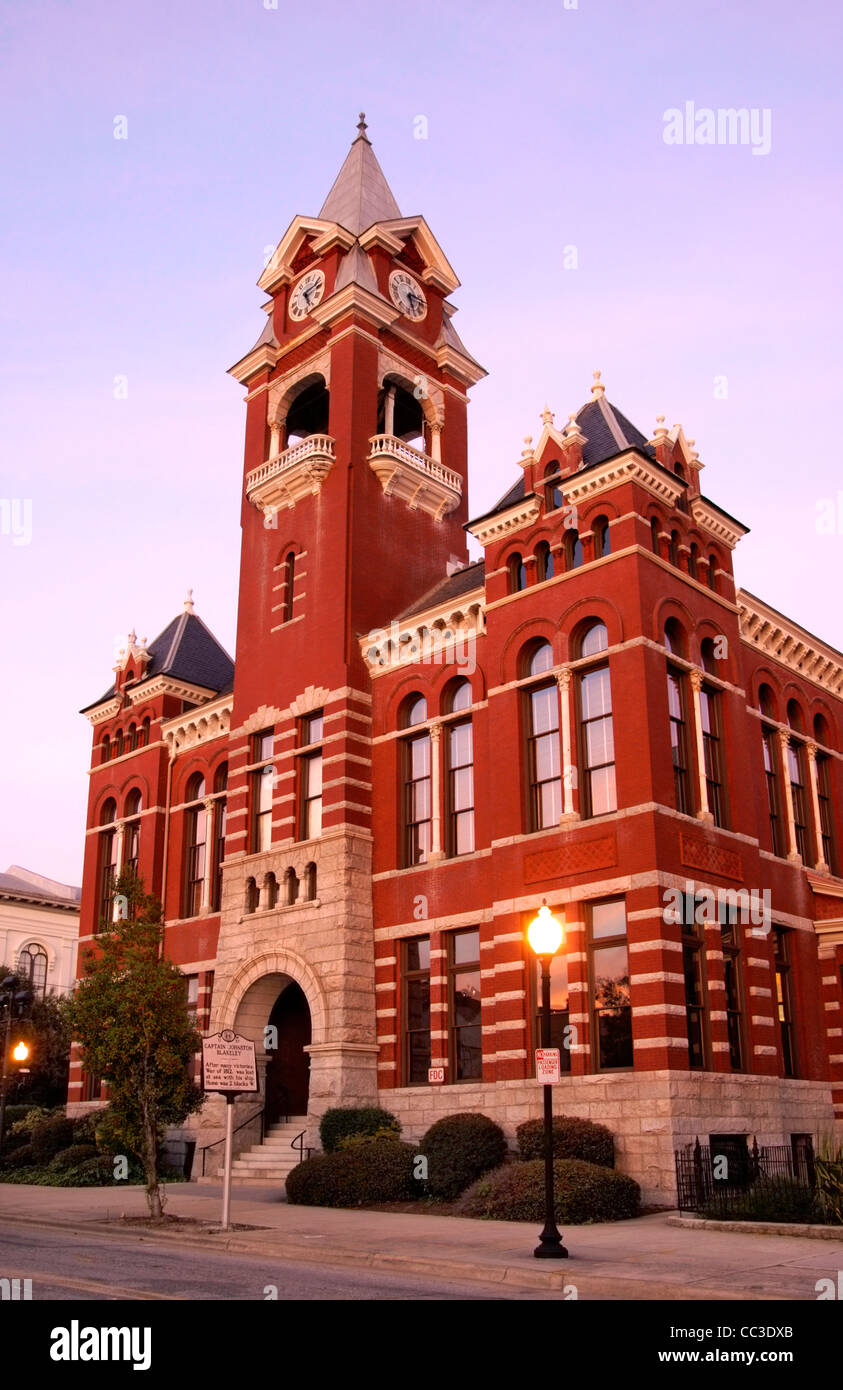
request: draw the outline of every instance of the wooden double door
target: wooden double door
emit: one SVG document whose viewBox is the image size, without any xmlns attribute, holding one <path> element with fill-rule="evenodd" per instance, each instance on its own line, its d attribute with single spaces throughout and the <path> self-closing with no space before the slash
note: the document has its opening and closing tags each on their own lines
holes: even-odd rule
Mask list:
<svg viewBox="0 0 843 1390">
<path fill-rule="evenodd" d="M 268 1023 L 277 1029 L 277 1048 L 269 1050 L 265 1087 L 266 1095 L 266 1124 L 271 1125 L 290 1115 L 305 1116 L 308 1108 L 310 1056 L 304 1050 L 311 1040 L 311 1016 L 305 994 L 297 983 L 291 982 L 279 996 L 274 1005 Z"/>
</svg>

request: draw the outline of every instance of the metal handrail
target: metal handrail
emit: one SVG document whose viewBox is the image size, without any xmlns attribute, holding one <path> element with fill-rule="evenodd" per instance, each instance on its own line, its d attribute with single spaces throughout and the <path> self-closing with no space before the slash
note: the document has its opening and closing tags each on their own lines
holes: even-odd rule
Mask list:
<svg viewBox="0 0 843 1390">
<path fill-rule="evenodd" d="M 262 1106 L 259 1110 L 245 1120 L 232 1131 L 233 1135 L 237 1133 L 258 1118 L 260 1118 L 260 1142 L 263 1141 L 265 1129 L 265 1106 Z M 225 1135 L 224 1137 L 200 1148 L 202 1156 L 202 1176 L 205 1177 L 205 1157 L 208 1151 L 225 1143 Z"/>
<path fill-rule="evenodd" d="M 299 1153 L 299 1160 L 302 1161 L 310 1157 L 313 1151 L 311 1147 L 304 1145 L 304 1136 L 307 1130 L 302 1130 L 293 1140 L 290 1145 L 291 1149 Z"/>
</svg>

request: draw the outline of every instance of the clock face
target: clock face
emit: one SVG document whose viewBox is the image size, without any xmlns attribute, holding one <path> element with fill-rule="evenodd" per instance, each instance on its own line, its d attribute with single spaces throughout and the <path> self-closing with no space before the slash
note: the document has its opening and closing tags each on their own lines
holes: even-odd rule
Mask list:
<svg viewBox="0 0 843 1390">
<path fill-rule="evenodd" d="M 427 303 L 423 290 L 413 276 L 402 270 L 396 270 L 391 273 L 389 279 L 389 291 L 394 304 L 399 308 L 404 315 L 414 321 L 420 321 L 425 318 L 427 311 Z"/>
<path fill-rule="evenodd" d="M 299 321 L 306 317 L 320 301 L 323 295 L 325 286 L 325 277 L 323 272 L 317 268 L 306 273 L 296 284 L 291 294 L 289 304 L 289 315 L 294 320 Z"/>
</svg>

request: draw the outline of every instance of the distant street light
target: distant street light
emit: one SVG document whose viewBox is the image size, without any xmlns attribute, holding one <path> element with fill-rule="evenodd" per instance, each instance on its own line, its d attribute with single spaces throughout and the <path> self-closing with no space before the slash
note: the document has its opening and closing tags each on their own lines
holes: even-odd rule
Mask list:
<svg viewBox="0 0 843 1390">
<path fill-rule="evenodd" d="M 3 1142 L 8 1081 L 12 1021 L 15 1014 L 22 1012 L 21 1005 L 30 1000 L 30 990 L 22 984 L 18 976 L 11 974 L 0 982 L 0 1008 L 5 1004 L 6 1014 L 5 1036 L 3 1046 L 2 1074 L 0 1074 L 0 1146 Z M 13 1054 L 15 1062 L 19 1065 L 26 1060 L 30 1050 L 22 1040 L 15 1045 Z"/>
<path fill-rule="evenodd" d="M 551 987 L 550 968 L 552 959 L 559 952 L 564 940 L 564 927 L 553 916 L 545 900 L 527 929 L 528 941 L 541 966 L 541 1049 L 551 1048 Z M 545 1220 L 545 1225 L 533 1255 L 538 1258 L 567 1258 L 568 1254 L 555 1221 L 552 1110 L 552 1085 L 545 1083 L 543 1088 L 544 1094 Z"/>
</svg>

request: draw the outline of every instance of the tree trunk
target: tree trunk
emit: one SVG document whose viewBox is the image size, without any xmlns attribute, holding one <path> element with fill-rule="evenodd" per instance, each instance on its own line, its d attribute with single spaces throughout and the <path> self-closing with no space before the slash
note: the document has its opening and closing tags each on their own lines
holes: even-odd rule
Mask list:
<svg viewBox="0 0 843 1390">
<path fill-rule="evenodd" d="M 143 1129 L 144 1150 L 143 1157 L 147 1183 L 146 1192 L 150 1215 L 153 1220 L 158 1221 L 163 1220 L 163 1209 L 157 1172 L 158 1142 L 157 1129 L 145 1106 Z"/>
</svg>

